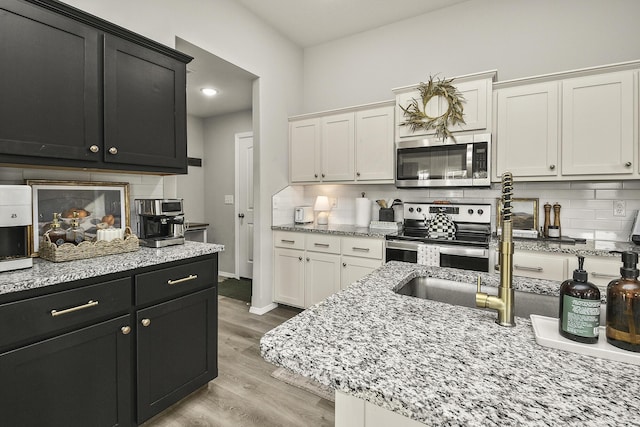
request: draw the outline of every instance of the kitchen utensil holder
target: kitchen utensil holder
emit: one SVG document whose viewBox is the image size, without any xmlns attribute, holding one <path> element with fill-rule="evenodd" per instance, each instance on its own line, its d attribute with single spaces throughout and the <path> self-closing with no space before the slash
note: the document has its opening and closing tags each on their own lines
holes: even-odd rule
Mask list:
<svg viewBox="0 0 640 427">
<path fill-rule="evenodd" d="M 379 213 L 379 221 L 389 222 L 393 222 L 394 220 L 394 209 L 392 208 L 380 208 Z"/>
<path fill-rule="evenodd" d="M 62 262 L 112 255 L 121 253 L 132 252 L 139 250 L 139 240 L 137 236 L 132 233 L 130 227 L 126 227 L 124 239 L 117 238 L 110 241 L 103 240 L 99 241 L 84 241 L 76 245 L 68 243 L 58 246 L 50 240 L 49 236 L 45 233 L 39 249 L 38 256 L 49 261 L 56 262 Z"/>
</svg>

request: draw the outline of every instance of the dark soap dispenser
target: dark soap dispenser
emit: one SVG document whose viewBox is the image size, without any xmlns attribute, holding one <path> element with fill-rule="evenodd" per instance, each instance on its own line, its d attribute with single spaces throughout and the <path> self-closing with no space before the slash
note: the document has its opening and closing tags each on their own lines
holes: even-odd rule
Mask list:
<svg viewBox="0 0 640 427">
<path fill-rule="evenodd" d="M 566 280 L 561 284 L 559 304 L 559 331 L 562 336 L 581 343 L 595 344 L 599 341 L 600 310 L 601 300 L 600 291 L 597 286 L 592 283 L 588 282 L 588 273 L 583 269 L 584 263 L 584 256 L 578 256 L 578 268 L 573 273 L 573 279 Z"/>
<path fill-rule="evenodd" d="M 607 289 L 606 332 L 607 340 L 611 345 L 634 352 L 640 352 L 640 281 L 638 281 L 639 271 L 637 267 L 638 259 L 638 254 L 630 251 L 622 252 L 622 259 L 623 265 L 620 270 L 622 278 L 609 282 Z"/>
</svg>

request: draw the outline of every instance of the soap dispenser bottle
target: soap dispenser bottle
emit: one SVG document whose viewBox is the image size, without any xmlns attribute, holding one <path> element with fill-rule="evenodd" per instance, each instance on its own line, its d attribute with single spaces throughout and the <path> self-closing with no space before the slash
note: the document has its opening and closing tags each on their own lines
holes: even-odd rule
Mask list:
<svg viewBox="0 0 640 427">
<path fill-rule="evenodd" d="M 45 234 L 48 236 L 50 241 L 58 246 L 60 246 L 65 243 L 66 239 L 66 232 L 62 229 L 60 224 L 59 219 L 61 215 L 60 213 L 53 213 L 53 218 L 49 230 L 47 230 Z"/>
<path fill-rule="evenodd" d="M 638 254 L 630 251 L 622 252 L 622 259 L 623 265 L 620 270 L 622 278 L 609 282 L 607 289 L 606 332 L 607 340 L 611 345 L 634 352 L 640 352 L 640 290 L 639 271 L 637 267 L 638 259 Z"/>
<path fill-rule="evenodd" d="M 581 343 L 594 344 L 598 342 L 599 338 L 600 314 L 601 297 L 599 288 L 592 283 L 588 282 L 588 273 L 583 269 L 584 263 L 584 256 L 578 256 L 578 267 L 573 273 L 573 279 L 566 280 L 561 284 L 559 304 L 559 331 L 562 336 Z"/>
<path fill-rule="evenodd" d="M 84 231 L 79 225 L 79 213 L 76 211 L 74 211 L 71 226 L 66 232 L 66 241 L 73 244 L 77 245 L 83 241 L 85 237 L 84 235 Z"/>
</svg>

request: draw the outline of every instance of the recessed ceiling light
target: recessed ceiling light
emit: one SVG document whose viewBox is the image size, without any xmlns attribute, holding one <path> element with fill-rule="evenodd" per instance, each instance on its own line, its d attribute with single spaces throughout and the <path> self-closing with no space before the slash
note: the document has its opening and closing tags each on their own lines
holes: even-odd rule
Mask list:
<svg viewBox="0 0 640 427">
<path fill-rule="evenodd" d="M 218 92 L 218 90 L 213 88 L 201 88 L 200 90 L 204 95 L 209 96 L 213 96 L 217 94 Z"/>
</svg>

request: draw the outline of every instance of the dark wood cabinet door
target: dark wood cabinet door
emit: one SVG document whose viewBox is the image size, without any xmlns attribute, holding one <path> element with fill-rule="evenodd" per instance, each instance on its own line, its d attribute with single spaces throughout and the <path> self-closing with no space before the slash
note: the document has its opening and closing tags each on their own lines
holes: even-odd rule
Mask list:
<svg viewBox="0 0 640 427">
<path fill-rule="evenodd" d="M 175 59 L 120 38 L 105 34 L 104 48 L 104 161 L 110 163 L 145 165 L 169 171 L 186 173 L 186 64 Z"/>
<path fill-rule="evenodd" d="M 101 97 L 102 77 L 99 72 L 101 34 L 96 29 L 32 5 L 18 1 L 0 0 L 0 154 L 10 154 L 2 157 L 2 162 L 12 162 L 11 155 L 36 158 L 81 160 L 86 163 L 100 161 L 101 153 L 91 151 L 102 146 L 101 127 Z M 61 164 L 52 159 L 51 164 Z"/>
<path fill-rule="evenodd" d="M 130 327 L 130 316 L 126 315 L 31 345 L 0 354 L 0 376 L 3 385 L 0 389 L 0 424 L 10 426 L 63 426 L 94 427 L 129 426 L 132 422 L 131 393 L 132 373 L 131 362 L 132 334 L 121 328 Z"/>
<path fill-rule="evenodd" d="M 217 288 L 213 287 L 138 311 L 136 315 L 137 325 L 137 421 L 141 423 L 191 393 L 217 376 Z"/>
</svg>

